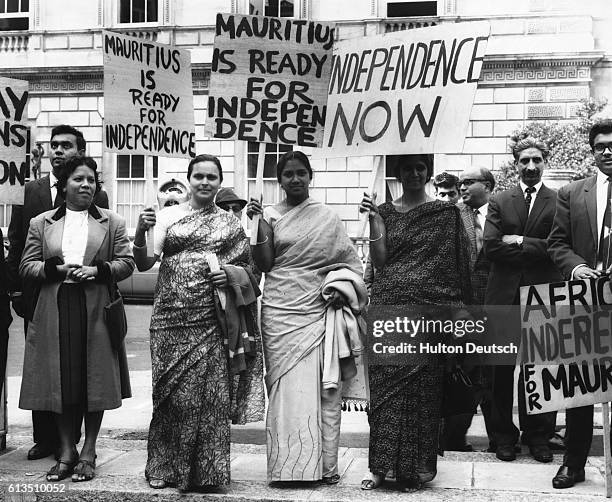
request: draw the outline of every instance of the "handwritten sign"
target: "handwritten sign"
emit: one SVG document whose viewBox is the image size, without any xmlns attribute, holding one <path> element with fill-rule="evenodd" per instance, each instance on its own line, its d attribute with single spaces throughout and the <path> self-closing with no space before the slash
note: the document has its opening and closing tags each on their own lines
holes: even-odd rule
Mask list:
<svg viewBox="0 0 612 502">
<path fill-rule="evenodd" d="M 484 58 L 490 29 L 488 21 L 469 23 L 461 23 L 396 32 L 370 37 L 344 40 L 336 43 L 334 48 L 325 131 L 323 155 L 352 156 L 421 153 L 456 153 L 462 151 L 472 105 Z"/>
<path fill-rule="evenodd" d="M 333 25 L 324 23 L 295 19 L 218 14 L 217 19 L 208 108 L 208 119 L 205 125 L 205 134 L 223 139 L 234 139 L 266 143 L 279 143 L 313 147 L 322 145 L 326 112 L 327 92 L 331 66 L 331 52 L 333 44 Z"/>
<path fill-rule="evenodd" d="M 112 152 L 186 158 L 195 156 L 195 136 L 190 52 L 168 45 L 160 44 L 111 32 L 103 31 L 104 82 L 104 149 Z"/>
<path fill-rule="evenodd" d="M 0 77 L 0 203 L 11 204 L 23 204 L 25 183 L 29 177 L 30 169 L 30 133 L 27 122 L 28 82 L 14 79 Z"/>
<path fill-rule="evenodd" d="M 608 278 L 578 280 L 531 286 L 521 288 L 521 312 L 522 320 L 519 362 L 523 363 L 525 379 L 526 409 L 528 414 L 533 414 L 612 401 L 612 294 Z"/>
</svg>

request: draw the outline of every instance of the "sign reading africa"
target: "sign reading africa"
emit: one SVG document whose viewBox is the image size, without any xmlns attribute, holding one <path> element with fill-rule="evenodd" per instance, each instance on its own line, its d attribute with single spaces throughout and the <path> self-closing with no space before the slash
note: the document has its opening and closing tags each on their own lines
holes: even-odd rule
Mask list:
<svg viewBox="0 0 612 502">
<path fill-rule="evenodd" d="M 24 186 L 29 176 L 30 133 L 27 123 L 28 82 L 14 79 L 0 77 L 0 203 L 9 204 L 23 204 L 24 192 Z"/>
<path fill-rule="evenodd" d="M 104 80 L 104 146 L 107 151 L 133 154 L 156 155 L 170 157 L 195 157 L 195 136 L 190 52 L 173 47 L 111 32 L 103 31 Z"/>
<path fill-rule="evenodd" d="M 279 143 L 313 147 L 322 145 L 333 40 L 333 25 L 305 20 L 217 14 L 216 32 L 205 133 L 216 138 L 271 143 Z"/>
<path fill-rule="evenodd" d="M 521 287 L 521 312 L 522 318 L 520 360 L 524 367 L 527 413 L 533 414 L 612 401 L 612 295 L 609 278 L 581 280 Z"/>
<path fill-rule="evenodd" d="M 335 43 L 331 74 L 323 155 L 351 156 L 417 153 L 456 153 L 462 151 L 471 109 L 485 54 L 490 29 L 488 22 L 446 24 L 441 26 L 394 32 L 377 36 L 343 40 Z"/>
</svg>

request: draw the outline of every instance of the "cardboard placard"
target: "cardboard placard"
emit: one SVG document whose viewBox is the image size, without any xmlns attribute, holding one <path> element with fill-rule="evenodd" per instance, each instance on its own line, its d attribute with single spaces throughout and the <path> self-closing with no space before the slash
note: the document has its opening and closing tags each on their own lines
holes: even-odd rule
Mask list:
<svg viewBox="0 0 612 502">
<path fill-rule="evenodd" d="M 311 147 L 322 145 L 333 42 L 333 24 L 305 20 L 225 14 L 217 14 L 217 21 L 205 134 L 219 139 L 234 139 L 264 143 L 280 143 Z"/>
<path fill-rule="evenodd" d="M 534 414 L 612 401 L 612 295 L 609 278 L 603 277 L 598 279 L 570 281 L 521 287 L 521 346 L 519 351 L 518 362 L 523 364 L 525 380 L 525 397 L 527 414 Z"/>
<path fill-rule="evenodd" d="M 104 64 L 104 148 L 108 151 L 127 154 L 137 154 L 186 158 L 195 157 L 195 138 L 191 62 L 190 52 L 179 48 L 103 30 L 102 41 Z"/>
<path fill-rule="evenodd" d="M 458 153 L 462 151 L 470 114 L 486 50 L 490 28 L 488 21 L 468 23 L 456 23 L 335 42 L 330 82 L 323 149 L 315 154 L 330 157 L 430 153 Z"/>
<path fill-rule="evenodd" d="M 0 203 L 7 204 L 23 204 L 24 198 L 24 187 L 30 173 L 30 131 L 27 123 L 28 81 L 0 77 Z"/>
</svg>

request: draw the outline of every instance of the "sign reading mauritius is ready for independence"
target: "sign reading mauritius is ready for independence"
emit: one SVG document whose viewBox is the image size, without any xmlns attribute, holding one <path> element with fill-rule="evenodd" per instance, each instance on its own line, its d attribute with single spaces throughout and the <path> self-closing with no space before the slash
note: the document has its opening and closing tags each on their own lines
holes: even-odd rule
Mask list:
<svg viewBox="0 0 612 502">
<path fill-rule="evenodd" d="M 195 136 L 190 52 L 168 45 L 160 44 L 112 32 L 103 31 L 104 80 L 104 146 L 107 151 L 122 153 L 186 158 L 195 156 Z"/>
</svg>

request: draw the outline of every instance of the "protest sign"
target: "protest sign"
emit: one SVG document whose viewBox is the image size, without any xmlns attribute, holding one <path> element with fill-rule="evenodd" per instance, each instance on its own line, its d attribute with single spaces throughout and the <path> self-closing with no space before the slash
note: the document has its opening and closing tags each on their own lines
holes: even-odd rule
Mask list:
<svg viewBox="0 0 612 502">
<path fill-rule="evenodd" d="M 279 143 L 311 147 L 322 146 L 333 41 L 333 28 L 332 24 L 296 19 L 218 14 L 217 21 L 205 134 L 222 139 L 235 139 L 264 143 Z"/>
<path fill-rule="evenodd" d="M 605 277 L 599 279 L 579 280 L 521 287 L 521 344 L 518 361 L 524 365 L 526 413 L 533 414 L 612 401 L 612 295 L 609 279 Z"/>
<path fill-rule="evenodd" d="M 29 177 L 30 169 L 30 133 L 27 122 L 28 82 L 14 79 L 0 77 L 0 203 L 9 204 L 23 204 L 24 194 L 24 186 Z"/>
<path fill-rule="evenodd" d="M 191 63 L 190 52 L 171 46 L 107 31 L 103 31 L 104 86 L 104 148 L 108 151 L 127 154 L 137 154 L 187 158 L 195 156 L 195 138 Z"/>
<path fill-rule="evenodd" d="M 325 125 L 324 148 L 318 153 L 323 156 L 352 156 L 427 153 L 457 153 L 462 151 L 472 105 L 486 50 L 490 29 L 488 22 L 456 23 L 335 42 Z"/>
</svg>

